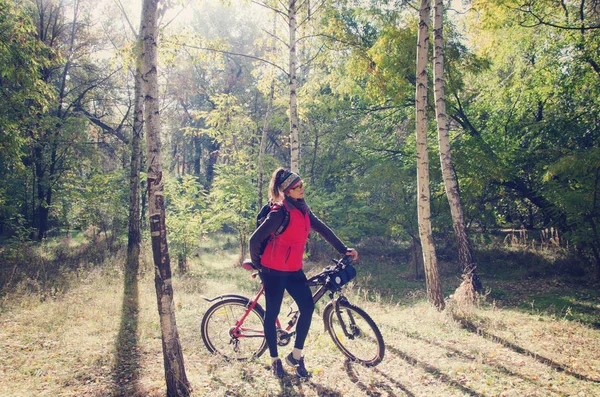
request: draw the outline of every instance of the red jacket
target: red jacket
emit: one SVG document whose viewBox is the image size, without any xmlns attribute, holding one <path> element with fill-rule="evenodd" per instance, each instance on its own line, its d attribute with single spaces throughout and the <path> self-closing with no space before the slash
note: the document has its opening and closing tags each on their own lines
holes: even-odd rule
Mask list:
<svg viewBox="0 0 600 397">
<path fill-rule="evenodd" d="M 284 202 L 285 207 L 290 216 L 290 221 L 284 232 L 269 241 L 261 258 L 261 264 L 266 267 L 280 271 L 292 272 L 302 269 L 302 261 L 311 226 L 308 210 L 305 215 L 298 209 Z"/>
</svg>

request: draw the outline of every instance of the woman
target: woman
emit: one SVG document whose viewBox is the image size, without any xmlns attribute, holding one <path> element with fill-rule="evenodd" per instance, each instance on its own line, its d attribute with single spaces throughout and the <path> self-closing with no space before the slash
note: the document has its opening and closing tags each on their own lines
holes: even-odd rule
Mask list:
<svg viewBox="0 0 600 397">
<path fill-rule="evenodd" d="M 302 260 L 307 240 L 311 229 L 317 232 L 341 254 L 351 255 L 354 260 L 358 259 L 357 251 L 344 245 L 328 226 L 327 226 L 314 215 L 304 201 L 304 183 L 298 174 L 279 167 L 274 173 L 271 179 L 269 189 L 269 199 L 273 206 L 265 221 L 256 229 L 249 241 L 251 258 L 254 266 L 259 270 L 264 286 L 266 305 L 264 332 L 272 362 L 271 366 L 275 377 L 282 378 L 285 374 L 281 361 L 278 355 L 276 328 L 276 319 L 279 314 L 284 294 L 286 289 L 297 305 L 300 313 L 296 328 L 296 337 L 293 351 L 286 358 L 286 363 L 295 368 L 297 376 L 305 378 L 309 376 L 304 364 L 304 358 L 302 352 L 310 326 L 314 307 L 310 287 L 306 284 L 307 279 L 302 269 L 303 265 Z M 283 232 L 269 241 L 262 255 L 260 253 L 261 243 L 270 236 L 284 221 L 285 211 L 289 212 L 289 223 Z"/>
</svg>

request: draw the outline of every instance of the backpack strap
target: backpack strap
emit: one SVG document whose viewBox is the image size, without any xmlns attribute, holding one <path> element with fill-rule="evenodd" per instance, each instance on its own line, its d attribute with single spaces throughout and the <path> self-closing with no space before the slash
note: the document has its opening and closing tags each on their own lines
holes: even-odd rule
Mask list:
<svg viewBox="0 0 600 397">
<path fill-rule="evenodd" d="M 286 204 L 284 202 L 284 205 L 274 204 L 272 206 L 270 211 L 274 211 L 279 209 L 283 210 L 284 218 L 282 222 L 276 230 L 274 231 L 273 236 L 277 236 L 282 233 L 284 232 L 288 225 L 290 220 L 290 216 L 289 211 Z"/>
</svg>

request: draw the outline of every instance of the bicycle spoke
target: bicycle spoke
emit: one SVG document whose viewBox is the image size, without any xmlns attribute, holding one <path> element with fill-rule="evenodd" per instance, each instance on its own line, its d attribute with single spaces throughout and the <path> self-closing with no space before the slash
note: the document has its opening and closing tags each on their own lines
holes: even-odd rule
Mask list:
<svg viewBox="0 0 600 397">
<path fill-rule="evenodd" d="M 247 310 L 246 301 L 240 299 L 232 298 L 218 302 L 207 310 L 202 322 L 201 332 L 206 346 L 211 352 L 220 354 L 228 358 L 242 360 L 258 357 L 266 349 L 263 331 L 263 318 L 262 309 L 254 308 L 246 317 L 243 324 L 236 328 L 237 322 L 242 319 Z"/>
<path fill-rule="evenodd" d="M 324 318 L 327 329 L 337 347 L 347 356 L 366 365 L 376 365 L 383 359 L 384 351 L 384 346 L 381 334 L 374 322 L 363 310 L 353 305 L 346 303 L 339 303 L 339 311 L 336 311 L 335 305 L 331 305 L 324 313 Z"/>
</svg>

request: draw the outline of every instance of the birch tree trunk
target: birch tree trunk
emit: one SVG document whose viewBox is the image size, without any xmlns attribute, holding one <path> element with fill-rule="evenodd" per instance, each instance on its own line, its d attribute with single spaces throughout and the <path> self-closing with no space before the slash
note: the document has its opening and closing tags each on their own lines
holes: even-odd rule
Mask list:
<svg viewBox="0 0 600 397">
<path fill-rule="evenodd" d="M 443 310 L 445 306 L 439 274 L 436 254 L 433 240 L 430 216 L 430 204 L 428 148 L 427 139 L 427 116 L 426 112 L 428 79 L 427 68 L 429 40 L 430 8 L 430 0 L 421 0 L 420 7 L 420 16 L 418 34 L 416 70 L 416 125 L 417 159 L 418 218 L 419 231 L 422 247 L 426 280 L 427 295 L 430 302 L 440 310 Z"/>
<path fill-rule="evenodd" d="M 439 151 L 445 190 L 450 206 L 458 252 L 459 261 L 465 280 L 469 280 L 476 291 L 480 291 L 482 287 L 474 266 L 472 251 L 466 232 L 458 185 L 452 161 L 448 131 L 448 122 L 446 112 L 444 66 L 443 27 L 443 0 L 435 0 L 434 11 L 434 93 L 438 135 Z"/>
<path fill-rule="evenodd" d="M 297 22 L 296 17 L 297 12 L 296 5 L 296 0 L 289 0 L 288 6 L 289 40 L 289 80 L 290 100 L 289 104 L 290 118 L 290 140 L 291 160 L 290 169 L 297 174 L 299 171 L 299 147 L 298 124 L 297 95 L 297 83 L 296 68 L 297 70 L 296 37 Z"/>
<path fill-rule="evenodd" d="M 155 267 L 155 285 L 161 329 L 167 396 L 190 396 L 190 386 L 186 376 L 175 316 L 171 270 L 166 231 L 162 171 L 158 86 L 157 67 L 157 8 L 159 0 L 144 0 L 142 13 L 143 63 L 143 78 L 145 86 L 145 104 L 144 113 L 148 157 L 148 207 L 153 255 Z"/>
<path fill-rule="evenodd" d="M 137 41 L 135 57 L 134 84 L 134 113 L 132 141 L 132 148 L 130 170 L 129 218 L 128 242 L 127 253 L 127 266 L 130 274 L 136 275 L 139 268 L 139 261 L 141 237 L 140 226 L 140 166 L 141 162 L 140 143 L 142 134 L 143 122 L 143 102 L 144 98 L 143 93 L 142 66 L 142 25 L 140 25 L 140 31 Z"/>
</svg>

